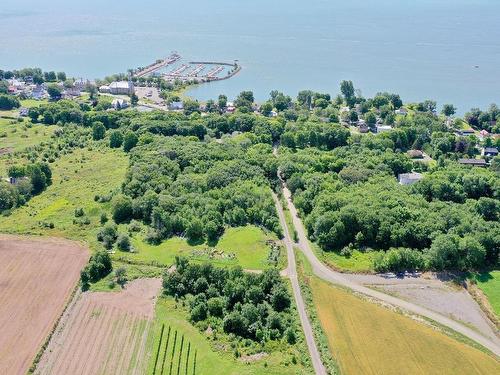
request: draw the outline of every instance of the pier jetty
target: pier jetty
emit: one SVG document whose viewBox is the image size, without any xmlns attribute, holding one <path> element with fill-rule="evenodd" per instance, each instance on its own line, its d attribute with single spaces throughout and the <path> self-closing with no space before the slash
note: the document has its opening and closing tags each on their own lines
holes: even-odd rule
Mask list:
<svg viewBox="0 0 500 375">
<path fill-rule="evenodd" d="M 174 52 L 168 57 L 167 58 L 158 60 L 154 63 L 146 67 L 139 70 L 133 74 L 133 76 L 138 78 L 146 76 L 153 73 L 158 70 L 166 66 L 173 64 L 178 61 L 181 57 L 180 55 Z"/>
</svg>

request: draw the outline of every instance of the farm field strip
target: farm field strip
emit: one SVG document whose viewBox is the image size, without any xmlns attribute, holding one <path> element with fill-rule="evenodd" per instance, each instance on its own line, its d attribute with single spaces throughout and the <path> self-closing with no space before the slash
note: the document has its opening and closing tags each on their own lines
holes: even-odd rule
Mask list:
<svg viewBox="0 0 500 375">
<path fill-rule="evenodd" d="M 328 338 L 329 346 L 343 373 L 381 374 L 400 374 L 404 367 L 404 374 L 434 374 L 438 375 L 473 374 L 491 374 L 500 372 L 500 364 L 495 358 L 465 344 L 457 341 L 434 329 L 380 306 L 363 300 L 341 289 L 334 287 L 315 277 L 310 277 L 309 283 L 320 322 Z"/>
<path fill-rule="evenodd" d="M 46 350 L 35 373 L 41 375 L 74 374 L 132 374 L 143 375 L 149 358 L 145 351 L 148 341 L 149 333 L 152 325 L 154 302 L 161 285 L 160 279 L 141 279 L 130 282 L 125 289 L 119 292 L 87 292 L 80 294 L 61 322 Z"/>
<path fill-rule="evenodd" d="M 62 312 L 65 304 L 77 282 L 80 270 L 88 260 L 88 252 L 78 244 L 73 242 L 51 238 L 43 239 L 0 235 L 0 326 L 2 330 L 0 337 L 0 373 L 21 374 L 26 372 L 30 366 L 37 352 Z"/>
</svg>

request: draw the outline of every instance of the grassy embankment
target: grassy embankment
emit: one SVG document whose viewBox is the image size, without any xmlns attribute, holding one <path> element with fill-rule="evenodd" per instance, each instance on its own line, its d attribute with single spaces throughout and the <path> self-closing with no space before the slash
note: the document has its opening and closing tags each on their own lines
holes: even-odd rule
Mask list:
<svg viewBox="0 0 500 375">
<path fill-rule="evenodd" d="M 473 275 L 472 279 L 476 281 L 477 286 L 483 293 L 487 298 L 495 314 L 500 318 L 500 270 L 493 270 L 495 271 L 486 272 Z"/>
<path fill-rule="evenodd" d="M 322 327 L 327 337 L 330 350 L 339 365 L 342 373 L 385 374 L 398 374 L 402 371 L 406 374 L 487 374 L 497 373 L 500 369 L 499 362 L 481 351 L 456 340 L 430 327 L 415 321 L 406 316 L 362 299 L 343 289 L 335 287 L 309 274 L 306 281 L 312 293 L 315 309 Z M 305 261 L 304 257 L 300 257 L 301 261 Z"/>
</svg>

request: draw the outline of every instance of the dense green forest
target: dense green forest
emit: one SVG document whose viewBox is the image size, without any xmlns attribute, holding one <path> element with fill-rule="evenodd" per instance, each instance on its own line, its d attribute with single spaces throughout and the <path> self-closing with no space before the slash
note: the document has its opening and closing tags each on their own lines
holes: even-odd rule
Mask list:
<svg viewBox="0 0 500 375">
<path fill-rule="evenodd" d="M 357 96 L 351 82 L 342 82 L 341 95 L 331 99 L 329 94 L 301 91 L 296 100 L 274 91 L 262 111 L 254 113 L 252 92 L 242 92 L 235 102 L 237 109 L 235 113 L 224 113 L 225 99 L 212 103 L 204 114 L 197 104 L 184 113 L 170 112 L 109 111 L 109 100 L 102 98 L 90 102 L 61 100 L 29 109 L 30 122 L 59 126 L 50 141 L 23 151 L 18 157 L 30 163 L 16 168 L 28 176 L 27 182 L 13 187 L 2 181 L 0 207 L 4 211 L 22 204 L 33 194 L 39 193 L 50 180 L 50 162 L 78 147 L 99 147 L 122 148 L 129 156 L 129 167 L 120 192 L 94 198 L 100 202 L 112 202 L 113 221 L 117 224 L 138 220 L 148 226 L 146 241 L 157 243 L 176 235 L 185 237 L 192 243 L 216 241 L 228 226 L 256 225 L 282 235 L 271 195 L 271 188 L 279 192 L 278 170 L 292 192 L 294 201 L 304 219 L 310 238 L 326 251 L 336 251 L 347 257 L 354 251 L 384 250 L 375 262 L 376 270 L 430 269 L 475 269 L 498 264 L 500 240 L 498 158 L 486 169 L 473 169 L 457 164 L 458 158 L 478 156 L 480 141 L 476 136 L 463 136 L 457 131 L 468 123 L 478 129 L 497 112 L 494 105 L 485 113 L 471 112 L 464 119 L 449 120 L 455 109 L 445 105 L 442 116 L 436 113 L 436 103 L 431 101 L 407 105 L 407 115 L 395 115 L 403 103 L 397 94 L 380 93 L 370 100 Z M 360 134 L 354 126 L 361 117 L 371 129 L 378 123 L 392 124 L 392 130 L 379 134 Z M 397 175 L 411 171 L 424 172 L 423 180 L 410 187 L 397 184 Z M 107 247 L 117 240 L 116 230 L 104 219 L 100 238 Z M 430 163 L 412 159 L 406 151 L 421 150 L 432 158 Z M 34 174 L 39 170 L 46 174 L 45 182 L 39 185 Z M 488 138 L 483 144 L 498 146 L 498 141 Z M 280 145 L 278 158 L 272 153 L 275 145 Z"/>
<path fill-rule="evenodd" d="M 287 343 L 293 345 L 296 341 L 296 322 L 291 310 L 291 296 L 278 270 L 274 268 L 265 271 L 260 275 L 243 272 L 242 268 L 235 268 L 230 270 L 213 267 L 210 263 L 200 264 L 190 264 L 186 258 L 176 258 L 175 270 L 166 272 L 163 281 L 163 286 L 166 294 L 179 298 L 184 298 L 189 308 L 191 321 L 204 331 L 210 326 L 212 330 L 232 334 L 244 339 L 249 339 L 256 342 L 264 343 L 270 340 L 278 340 L 285 338 Z"/>
</svg>

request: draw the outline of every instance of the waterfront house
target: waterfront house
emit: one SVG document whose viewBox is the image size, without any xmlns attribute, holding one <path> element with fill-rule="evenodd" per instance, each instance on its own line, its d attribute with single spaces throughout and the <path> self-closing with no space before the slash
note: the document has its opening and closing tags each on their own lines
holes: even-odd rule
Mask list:
<svg viewBox="0 0 500 375">
<path fill-rule="evenodd" d="M 108 94 L 110 93 L 110 89 L 108 85 L 103 85 L 99 87 L 99 92 L 102 93 Z"/>
<path fill-rule="evenodd" d="M 423 179 L 423 175 L 420 173 L 414 172 L 410 172 L 412 173 L 407 173 L 399 174 L 398 176 L 398 180 L 401 185 L 411 185 Z"/>
<path fill-rule="evenodd" d="M 459 164 L 464 165 L 479 167 L 485 167 L 488 165 L 485 159 L 459 159 L 458 162 Z"/>
<path fill-rule="evenodd" d="M 112 82 L 109 86 L 109 92 L 114 95 L 130 95 L 134 94 L 135 90 L 132 81 L 115 81 L 117 82 Z"/>
</svg>

